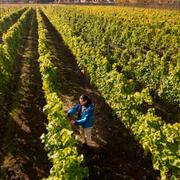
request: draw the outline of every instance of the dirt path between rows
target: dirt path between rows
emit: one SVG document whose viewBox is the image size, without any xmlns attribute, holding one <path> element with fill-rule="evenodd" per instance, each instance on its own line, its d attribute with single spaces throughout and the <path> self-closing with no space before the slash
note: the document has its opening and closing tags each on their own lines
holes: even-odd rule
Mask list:
<svg viewBox="0 0 180 180">
<path fill-rule="evenodd" d="M 52 46 L 51 48 L 55 51 L 57 59 L 54 63 L 59 69 L 59 74 L 62 85 L 62 90 L 61 92 L 65 111 L 73 105 L 78 102 L 78 99 L 81 94 L 86 94 L 92 99 L 95 106 L 95 123 L 93 131 L 93 139 L 101 146 L 98 150 L 83 146 L 79 146 L 79 151 L 85 155 L 85 161 L 84 165 L 88 166 L 90 171 L 90 175 L 89 179 L 96 180 L 96 179 L 109 180 L 133 180 L 131 179 L 140 180 L 152 180 L 159 179 L 159 172 L 152 169 L 152 164 L 150 158 L 145 158 L 143 155 L 143 150 L 134 139 L 130 133 L 124 126 L 121 121 L 112 115 L 113 113 L 111 109 L 104 100 L 95 88 L 90 85 L 89 80 L 85 76 L 79 69 L 76 64 L 75 59 L 71 52 L 65 45 L 61 37 L 49 21 L 46 16 L 43 16 L 48 30 L 50 33 L 47 39 L 51 42 Z"/>
<path fill-rule="evenodd" d="M 3 133 L 3 142 L 1 142 L 2 148 L 1 146 L 0 162 L 1 168 L 0 175 L 1 179 L 9 179 L 13 180 L 17 179 L 34 180 L 38 180 L 48 176 L 51 165 L 47 157 L 47 153 L 44 149 L 44 146 L 41 142 L 40 137 L 42 133 L 46 132 L 45 123 L 47 123 L 47 119 L 42 111 L 43 107 L 46 103 L 44 98 L 44 94 L 42 90 L 42 85 L 38 62 L 37 63 L 38 55 L 38 50 L 37 52 L 38 45 L 37 22 L 35 18 L 35 11 L 34 11 L 32 23 L 30 26 L 31 28 L 29 34 L 26 39 L 25 47 L 23 53 L 18 56 L 16 60 L 18 65 L 20 65 L 18 73 L 14 74 L 14 75 L 19 77 L 13 78 L 17 81 L 15 86 L 9 94 L 12 100 L 11 105 L 9 105 L 9 112 L 6 122 L 5 129 Z"/>
</svg>

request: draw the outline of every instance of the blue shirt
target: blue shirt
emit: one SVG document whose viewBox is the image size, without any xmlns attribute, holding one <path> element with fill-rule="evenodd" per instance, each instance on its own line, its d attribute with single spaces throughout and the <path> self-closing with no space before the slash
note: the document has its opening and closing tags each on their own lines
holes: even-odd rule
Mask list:
<svg viewBox="0 0 180 180">
<path fill-rule="evenodd" d="M 76 104 L 74 107 L 69 110 L 67 114 L 69 115 L 67 116 L 71 116 L 75 114 L 76 113 L 78 113 L 78 120 L 75 121 L 75 125 L 80 125 L 84 128 L 89 128 L 93 126 L 94 118 L 94 107 L 91 103 L 90 105 L 86 107 L 87 106 L 81 106 L 80 104 Z"/>
</svg>

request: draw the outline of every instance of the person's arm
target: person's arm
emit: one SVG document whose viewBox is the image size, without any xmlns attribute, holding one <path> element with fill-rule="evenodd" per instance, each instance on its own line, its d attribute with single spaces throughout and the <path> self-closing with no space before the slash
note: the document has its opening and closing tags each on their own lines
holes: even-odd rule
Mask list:
<svg viewBox="0 0 180 180">
<path fill-rule="evenodd" d="M 69 117 L 73 115 L 77 112 L 78 112 L 78 111 L 80 104 L 77 104 L 67 112 L 67 116 Z"/>
<path fill-rule="evenodd" d="M 90 117 L 93 113 L 93 109 L 91 108 L 89 109 L 88 109 L 84 118 L 77 120 L 73 123 L 76 125 L 81 125 L 85 123 L 86 123 L 87 119 L 88 121 L 89 115 Z"/>
<path fill-rule="evenodd" d="M 73 123 L 76 125 L 81 125 L 83 124 L 87 121 L 88 117 L 88 113 L 84 118 L 77 120 Z"/>
</svg>

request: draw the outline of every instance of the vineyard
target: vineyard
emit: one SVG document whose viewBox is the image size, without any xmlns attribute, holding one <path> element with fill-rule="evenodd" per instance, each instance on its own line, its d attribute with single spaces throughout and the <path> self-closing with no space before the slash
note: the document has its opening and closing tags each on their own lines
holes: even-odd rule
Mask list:
<svg viewBox="0 0 180 180">
<path fill-rule="evenodd" d="M 130 7 L 92 6 L 70 6 L 60 5 L 26 6 L 0 7 L 0 115 L 0 179 L 61 179 L 76 180 L 85 179 L 124 179 L 175 180 L 180 178 L 180 61 L 180 10 L 134 8 Z M 77 129 L 73 128 L 66 116 L 67 110 L 75 104 L 81 94 L 86 94 L 91 97 L 95 106 L 95 124 L 93 130 L 93 138 L 99 145 L 98 149 L 86 146 L 79 142 Z"/>
</svg>

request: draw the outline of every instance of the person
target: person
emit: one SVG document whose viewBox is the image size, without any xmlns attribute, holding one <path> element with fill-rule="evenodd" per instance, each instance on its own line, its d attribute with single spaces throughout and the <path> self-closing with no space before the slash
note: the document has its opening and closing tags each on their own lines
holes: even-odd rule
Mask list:
<svg viewBox="0 0 180 180">
<path fill-rule="evenodd" d="M 86 95 L 81 95 L 79 98 L 79 103 L 77 104 L 67 112 L 67 116 L 70 117 L 71 117 L 75 114 L 77 114 L 77 120 L 72 120 L 70 121 L 72 125 L 78 126 L 82 126 L 82 134 L 83 142 L 87 144 L 89 146 L 95 146 L 95 142 L 92 141 L 92 129 L 94 121 L 94 105 L 92 103 L 91 99 Z"/>
</svg>

